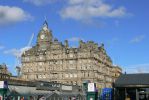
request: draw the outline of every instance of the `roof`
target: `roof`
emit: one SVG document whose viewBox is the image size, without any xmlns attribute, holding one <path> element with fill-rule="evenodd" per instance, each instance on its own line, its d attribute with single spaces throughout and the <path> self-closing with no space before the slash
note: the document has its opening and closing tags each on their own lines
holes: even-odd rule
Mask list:
<svg viewBox="0 0 149 100">
<path fill-rule="evenodd" d="M 114 86 L 115 87 L 149 87 L 149 74 L 145 73 L 147 74 L 123 74 L 115 81 Z"/>
</svg>

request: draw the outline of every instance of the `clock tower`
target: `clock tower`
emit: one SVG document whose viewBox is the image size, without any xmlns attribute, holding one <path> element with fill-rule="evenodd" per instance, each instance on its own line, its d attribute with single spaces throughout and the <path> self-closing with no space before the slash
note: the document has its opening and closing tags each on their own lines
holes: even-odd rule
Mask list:
<svg viewBox="0 0 149 100">
<path fill-rule="evenodd" d="M 49 30 L 47 21 L 45 19 L 45 21 L 40 31 L 39 32 L 37 39 L 37 45 L 42 48 L 46 48 L 49 44 L 50 46 L 50 42 L 51 43 L 53 39 L 52 32 L 53 31 Z"/>
</svg>

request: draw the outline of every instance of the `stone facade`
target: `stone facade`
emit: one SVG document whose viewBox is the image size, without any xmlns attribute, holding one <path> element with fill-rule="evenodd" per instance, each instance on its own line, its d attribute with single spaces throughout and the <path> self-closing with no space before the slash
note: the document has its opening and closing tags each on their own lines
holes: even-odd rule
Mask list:
<svg viewBox="0 0 149 100">
<path fill-rule="evenodd" d="M 11 74 L 10 72 L 9 72 L 7 67 L 5 63 L 1 64 L 0 65 L 0 74 L 12 75 Z"/>
<path fill-rule="evenodd" d="M 111 83 L 115 81 L 116 77 L 121 73 L 121 69 L 117 66 L 116 68 L 112 63 L 112 62 L 110 58 L 107 54 L 104 48 L 104 45 L 98 46 L 98 44 L 93 42 L 93 41 L 84 42 L 80 40 L 78 48 L 74 48 L 70 47 L 67 40 L 65 40 L 64 44 L 63 44 L 56 39 L 53 39 L 52 32 L 48 29 L 48 25 L 46 21 L 45 21 L 37 37 L 37 44 L 27 51 L 26 51 L 22 54 L 21 63 L 22 61 L 21 72 L 21 77 L 24 79 L 33 80 L 52 81 L 61 83 L 77 85 L 82 85 L 83 81 L 89 80 L 92 82 L 99 83 L 101 88 L 102 87 L 111 87 Z"/>
<path fill-rule="evenodd" d="M 0 65 L 0 81 L 6 80 L 9 79 L 9 78 L 12 74 L 9 72 L 7 67 L 5 63 L 1 64 Z"/>
</svg>

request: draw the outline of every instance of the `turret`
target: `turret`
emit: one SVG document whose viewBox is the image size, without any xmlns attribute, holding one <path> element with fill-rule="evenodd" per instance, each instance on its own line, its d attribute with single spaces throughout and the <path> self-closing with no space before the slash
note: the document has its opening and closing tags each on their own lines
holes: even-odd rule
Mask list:
<svg viewBox="0 0 149 100">
<path fill-rule="evenodd" d="M 69 47 L 68 40 L 65 40 L 64 44 L 67 49 Z"/>
</svg>

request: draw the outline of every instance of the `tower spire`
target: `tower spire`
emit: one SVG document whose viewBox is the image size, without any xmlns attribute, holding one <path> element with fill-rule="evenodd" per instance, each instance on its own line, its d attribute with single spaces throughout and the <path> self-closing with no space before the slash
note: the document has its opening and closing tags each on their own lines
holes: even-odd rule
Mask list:
<svg viewBox="0 0 149 100">
<path fill-rule="evenodd" d="M 42 25 L 40 30 L 38 34 L 38 38 L 37 43 L 40 45 L 44 45 L 42 44 L 47 45 L 51 42 L 52 42 L 53 39 L 52 32 L 48 27 L 48 23 L 46 19 L 46 16 L 43 24 L 44 25 Z"/>
<path fill-rule="evenodd" d="M 47 16 L 45 14 L 44 19 L 46 22 L 47 20 Z"/>
<path fill-rule="evenodd" d="M 42 29 L 44 30 L 48 30 L 48 28 L 47 17 L 45 15 L 44 19 L 45 17 Z"/>
</svg>

